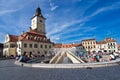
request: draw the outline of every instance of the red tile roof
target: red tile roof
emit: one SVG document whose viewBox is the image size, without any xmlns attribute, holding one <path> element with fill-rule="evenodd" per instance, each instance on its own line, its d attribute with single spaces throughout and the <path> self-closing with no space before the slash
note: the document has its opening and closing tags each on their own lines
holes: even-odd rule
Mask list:
<svg viewBox="0 0 120 80">
<path fill-rule="evenodd" d="M 105 41 L 108 42 L 115 42 L 117 41 L 112 38 L 106 38 Z"/>
<path fill-rule="evenodd" d="M 81 46 L 83 45 L 81 44 L 73 44 L 72 46 L 76 47 Z"/>
<path fill-rule="evenodd" d="M 91 41 L 96 39 L 94 38 L 92 39 L 85 39 L 81 41 Z"/>
<path fill-rule="evenodd" d="M 10 37 L 10 42 L 17 42 L 18 40 L 18 36 L 16 35 L 9 35 Z"/>
<path fill-rule="evenodd" d="M 48 38 L 46 36 L 39 33 L 34 30 L 30 30 L 29 32 L 26 32 L 22 34 L 19 38 L 20 40 L 25 41 L 36 41 L 34 42 L 38 41 L 43 42 L 51 43 L 50 39 L 46 39 Z"/>
<path fill-rule="evenodd" d="M 107 38 L 103 41 L 97 42 L 97 44 L 106 44 L 108 42 L 115 42 L 117 41 L 112 38 Z"/>
<path fill-rule="evenodd" d="M 54 48 L 70 48 L 75 47 L 82 46 L 82 44 L 54 44 Z"/>
<path fill-rule="evenodd" d="M 104 41 L 99 41 L 101 42 L 97 42 L 97 44 L 106 44 L 106 42 Z"/>
</svg>

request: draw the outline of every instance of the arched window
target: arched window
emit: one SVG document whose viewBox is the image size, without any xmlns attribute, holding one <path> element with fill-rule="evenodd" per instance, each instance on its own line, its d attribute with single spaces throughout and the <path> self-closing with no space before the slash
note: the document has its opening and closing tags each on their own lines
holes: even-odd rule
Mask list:
<svg viewBox="0 0 120 80">
<path fill-rule="evenodd" d="M 30 40 L 30 36 L 28 34 L 27 39 Z"/>
<path fill-rule="evenodd" d="M 30 36 L 31 41 L 33 38 L 33 36 Z"/>
<path fill-rule="evenodd" d="M 44 39 L 43 37 L 43 41 L 46 41 L 45 37 Z"/>
<path fill-rule="evenodd" d="M 37 41 L 40 41 L 40 37 L 37 37 Z"/>
<path fill-rule="evenodd" d="M 35 35 L 34 40 L 37 40 L 37 37 Z"/>
<path fill-rule="evenodd" d="M 40 37 L 40 41 L 42 41 L 42 37 Z"/>
</svg>

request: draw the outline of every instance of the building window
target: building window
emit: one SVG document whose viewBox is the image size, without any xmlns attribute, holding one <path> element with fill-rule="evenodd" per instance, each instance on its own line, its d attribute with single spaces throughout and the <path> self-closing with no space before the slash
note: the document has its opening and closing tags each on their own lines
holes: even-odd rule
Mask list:
<svg viewBox="0 0 120 80">
<path fill-rule="evenodd" d="M 10 44 L 10 48 L 14 48 L 18 46 L 15 44 Z"/>
<path fill-rule="evenodd" d="M 39 20 L 39 22 L 42 22 L 42 20 Z"/>
<path fill-rule="evenodd" d="M 32 48 L 32 44 L 29 44 L 29 47 Z"/>
<path fill-rule="evenodd" d="M 25 42 L 24 47 L 25 48 L 27 48 L 27 44 Z"/>
<path fill-rule="evenodd" d="M 30 40 L 34 39 L 33 38 L 33 36 L 30 36 Z"/>
<path fill-rule="evenodd" d="M 40 45 L 40 48 L 43 48 L 43 45 Z"/>
<path fill-rule="evenodd" d="M 39 38 L 38 36 L 37 41 L 40 41 L 40 37 Z"/>
<path fill-rule="evenodd" d="M 113 47 L 116 48 L 116 46 Z"/>
<path fill-rule="evenodd" d="M 108 51 L 111 52 L 111 50 Z"/>
<path fill-rule="evenodd" d="M 20 52 L 21 52 L 21 50 L 17 51 Z"/>
<path fill-rule="evenodd" d="M 18 44 L 18 48 L 20 48 L 20 44 Z"/>
<path fill-rule="evenodd" d="M 115 43 L 112 44 L 115 45 Z"/>
<path fill-rule="evenodd" d="M 28 40 L 30 40 L 29 34 L 27 37 Z"/>
<path fill-rule="evenodd" d="M 112 46 L 112 42 L 110 45 Z"/>
<path fill-rule="evenodd" d="M 37 44 L 34 44 L 34 48 L 37 48 Z"/>
<path fill-rule="evenodd" d="M 51 48 L 51 45 L 48 47 Z"/>
<path fill-rule="evenodd" d="M 34 40 L 37 40 L 37 37 L 35 35 Z"/>
<path fill-rule="evenodd" d="M 45 48 L 47 48 L 47 45 L 45 45 Z"/>
</svg>

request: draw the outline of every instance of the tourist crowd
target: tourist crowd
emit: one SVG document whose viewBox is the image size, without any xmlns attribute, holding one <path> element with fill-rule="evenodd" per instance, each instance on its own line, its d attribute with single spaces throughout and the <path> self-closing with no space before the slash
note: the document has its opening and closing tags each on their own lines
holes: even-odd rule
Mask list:
<svg viewBox="0 0 120 80">
<path fill-rule="evenodd" d="M 114 60 L 119 57 L 119 53 L 111 52 L 113 53 L 106 53 L 98 52 L 100 53 L 93 52 L 95 53 L 91 52 L 93 53 L 88 52 L 90 53 L 83 53 L 79 54 L 79 53 L 76 55 L 86 62 L 98 62 L 107 61 Z"/>
</svg>

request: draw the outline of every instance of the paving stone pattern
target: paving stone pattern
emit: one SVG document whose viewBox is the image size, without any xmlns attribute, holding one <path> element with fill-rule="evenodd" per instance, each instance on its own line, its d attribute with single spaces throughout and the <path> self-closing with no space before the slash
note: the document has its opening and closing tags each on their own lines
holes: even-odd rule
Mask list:
<svg viewBox="0 0 120 80">
<path fill-rule="evenodd" d="M 120 66 L 116 66 L 108 67 L 101 68 L 85 69 L 50 69 L 46 68 L 48 69 L 42 68 L 33 68 L 27 67 L 17 66 L 14 64 L 14 60 L 0 60 L 0 80 L 120 80 Z"/>
</svg>

